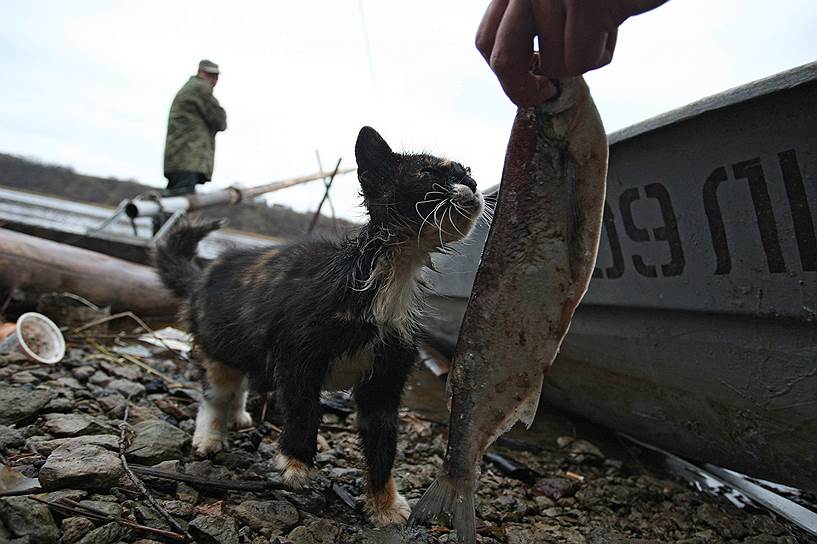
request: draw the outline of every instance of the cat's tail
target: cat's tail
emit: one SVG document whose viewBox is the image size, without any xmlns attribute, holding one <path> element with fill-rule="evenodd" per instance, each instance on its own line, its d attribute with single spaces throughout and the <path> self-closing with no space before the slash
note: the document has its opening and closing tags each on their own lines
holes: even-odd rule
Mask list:
<svg viewBox="0 0 817 544">
<path fill-rule="evenodd" d="M 223 220 L 190 220 L 182 217 L 177 223 L 158 243 L 155 252 L 155 262 L 161 280 L 165 286 L 178 296 L 185 298 L 189 293 L 189 288 L 193 281 L 199 276 L 201 269 L 194 261 L 198 243 L 211 232 L 223 226 Z"/>
<path fill-rule="evenodd" d="M 457 533 L 458 542 L 468 544 L 476 544 L 476 527 L 474 501 L 474 486 L 473 479 L 454 479 L 445 474 L 440 474 L 437 478 L 429 487 L 414 507 L 409 522 L 411 524 L 420 523 L 434 518 L 443 512 L 451 512 L 452 522 Z"/>
</svg>

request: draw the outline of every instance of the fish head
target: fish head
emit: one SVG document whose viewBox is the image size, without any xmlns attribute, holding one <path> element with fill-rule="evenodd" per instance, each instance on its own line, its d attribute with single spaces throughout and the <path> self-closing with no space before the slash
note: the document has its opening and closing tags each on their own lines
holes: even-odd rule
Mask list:
<svg viewBox="0 0 817 544">
<path fill-rule="evenodd" d="M 370 223 L 400 234 L 400 238 L 410 240 L 423 250 L 432 251 L 464 238 L 468 235 L 483 212 L 485 201 L 468 168 L 457 162 L 425 153 L 395 153 L 375 130 L 365 126 L 361 131 L 356 146 L 356 156 L 363 197 L 370 216 Z"/>
</svg>

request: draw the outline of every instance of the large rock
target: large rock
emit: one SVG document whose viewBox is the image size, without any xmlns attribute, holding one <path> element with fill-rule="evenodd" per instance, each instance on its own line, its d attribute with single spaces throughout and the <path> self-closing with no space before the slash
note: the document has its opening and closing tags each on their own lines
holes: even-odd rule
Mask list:
<svg viewBox="0 0 817 544">
<path fill-rule="evenodd" d="M 28 537 L 30 541 L 40 544 L 51 544 L 55 543 L 59 535 L 58 529 L 47 506 L 24 497 L 11 497 L 0 500 L 0 519 L 7 529 L 16 537 Z"/>
<path fill-rule="evenodd" d="M 51 453 L 40 470 L 39 477 L 42 486 L 46 489 L 74 488 L 85 489 L 102 489 L 107 488 L 117 483 L 124 473 L 120 460 L 116 454 L 99 446 L 84 444 L 80 441 L 71 441 L 59 447 Z"/>
<path fill-rule="evenodd" d="M 133 426 L 135 437 L 130 449 L 129 459 L 141 464 L 156 464 L 164 461 L 181 458 L 182 454 L 182 449 L 191 438 L 188 434 L 163 420 L 153 419 L 144 421 Z"/>
<path fill-rule="evenodd" d="M 12 425 L 20 423 L 27 423 L 33 420 L 35 417 L 52 398 L 54 394 L 49 391 L 36 389 L 30 390 L 20 387 L 15 387 L 4 385 L 0 385 L 0 424 L 7 425 Z"/>
<path fill-rule="evenodd" d="M 299 516 L 296 508 L 286 501 L 276 500 L 269 501 L 249 500 L 241 503 L 234 511 L 236 517 L 251 528 L 255 530 L 266 528 L 278 530 L 282 530 L 290 528 L 299 522 Z"/>
<path fill-rule="evenodd" d="M 239 541 L 237 528 L 234 520 L 230 518 L 211 516 L 200 516 L 193 520 L 189 525 L 189 531 L 199 544 L 238 544 Z"/>
<path fill-rule="evenodd" d="M 83 435 L 101 434 L 112 430 L 111 425 L 85 414 L 79 413 L 69 414 L 46 414 L 42 417 L 46 420 L 42 426 L 43 430 L 52 435 L 58 437 L 73 437 Z"/>
</svg>

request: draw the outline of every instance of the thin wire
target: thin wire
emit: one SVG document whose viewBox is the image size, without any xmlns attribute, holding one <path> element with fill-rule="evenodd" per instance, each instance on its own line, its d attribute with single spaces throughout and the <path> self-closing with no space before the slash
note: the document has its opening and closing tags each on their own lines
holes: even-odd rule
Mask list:
<svg viewBox="0 0 817 544">
<path fill-rule="evenodd" d="M 358 3 L 365 49 L 367 57 L 370 76 L 375 103 L 379 102 L 373 59 L 370 46 L 366 20 L 363 7 L 363 0 L 358 0 Z"/>
</svg>

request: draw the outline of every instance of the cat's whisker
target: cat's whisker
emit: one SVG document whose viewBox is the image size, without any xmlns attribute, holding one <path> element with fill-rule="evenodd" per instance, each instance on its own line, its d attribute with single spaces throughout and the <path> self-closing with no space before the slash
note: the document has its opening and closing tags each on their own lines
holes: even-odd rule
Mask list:
<svg viewBox="0 0 817 544">
<path fill-rule="evenodd" d="M 418 248 L 421 247 L 421 238 L 422 230 L 428 219 L 431 215 L 435 213 L 440 206 L 445 202 L 441 201 L 429 214 L 424 217 L 419 228 L 417 238 L 417 242 Z"/>
<path fill-rule="evenodd" d="M 453 203 L 454 205 L 454 210 L 466 219 L 470 219 L 470 216 L 463 212 L 463 208 L 459 206 L 455 203 Z"/>
<path fill-rule="evenodd" d="M 445 234 L 451 236 L 452 234 L 446 231 L 443 227 L 443 221 L 445 217 L 446 210 L 443 211 L 439 220 L 437 219 L 436 210 L 435 208 L 434 220 L 435 218 L 435 225 L 437 228 L 441 247 L 445 247 L 445 243 L 442 238 L 442 235 Z M 450 203 L 450 200 L 446 202 Z"/>
<path fill-rule="evenodd" d="M 415 208 L 419 205 L 421 204 L 428 203 L 438 202 L 442 200 L 442 198 L 434 198 L 436 199 L 431 199 L 420 201 L 415 204 Z"/>
<path fill-rule="evenodd" d="M 452 215 L 452 210 L 456 209 L 456 204 L 451 203 L 453 204 L 453 206 L 449 206 L 448 211 L 448 215 L 449 221 L 453 227 L 461 237 L 461 238 L 465 238 L 466 236 L 456 225 L 454 222 Z"/>
</svg>

